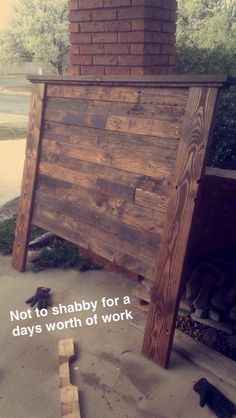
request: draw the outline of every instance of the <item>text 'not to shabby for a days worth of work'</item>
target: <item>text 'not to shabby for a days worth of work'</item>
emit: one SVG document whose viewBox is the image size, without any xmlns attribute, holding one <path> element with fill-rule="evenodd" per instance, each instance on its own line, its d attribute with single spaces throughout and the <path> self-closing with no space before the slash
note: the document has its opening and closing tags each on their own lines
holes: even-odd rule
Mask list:
<svg viewBox="0 0 236 418">
<path fill-rule="evenodd" d="M 10 321 L 14 323 L 14 327 L 12 330 L 12 335 L 16 337 L 23 336 L 31 337 L 35 334 L 41 334 L 44 330 L 50 332 L 67 329 L 76 328 L 84 326 L 88 326 L 88 327 L 102 323 L 107 324 L 115 322 L 133 319 L 132 311 L 125 309 L 121 312 L 109 313 L 98 313 L 98 311 L 108 308 L 119 307 L 123 305 L 127 305 L 131 303 L 129 295 L 124 297 L 108 298 L 104 297 L 99 300 L 88 301 L 84 300 L 80 301 L 75 301 L 72 303 L 67 305 L 61 304 L 52 307 L 50 311 L 43 309 L 40 310 L 36 308 L 32 310 L 29 308 L 23 311 L 15 310 L 9 311 Z M 78 317 L 74 315 L 65 320 L 59 320 L 50 322 L 43 324 L 38 324 L 28 325 L 28 320 L 33 320 L 39 318 L 44 318 L 48 316 L 49 312 L 54 316 L 58 316 L 66 314 L 73 314 L 85 312 L 89 315 L 84 319 Z M 27 326 L 15 324 L 20 321 L 27 321 Z"/>
</svg>

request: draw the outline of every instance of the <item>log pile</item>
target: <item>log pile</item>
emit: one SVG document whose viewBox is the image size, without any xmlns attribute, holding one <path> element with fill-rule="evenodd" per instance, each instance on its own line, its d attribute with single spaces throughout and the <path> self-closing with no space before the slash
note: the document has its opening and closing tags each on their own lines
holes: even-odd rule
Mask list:
<svg viewBox="0 0 236 418">
<path fill-rule="evenodd" d="M 191 264 L 186 268 L 184 280 L 185 286 L 182 298 L 183 303 L 189 308 L 189 312 L 193 320 L 205 324 L 229 334 L 236 333 L 236 263 L 231 260 L 227 261 L 219 259 L 210 259 L 197 264 Z"/>
<path fill-rule="evenodd" d="M 217 258 L 213 258 L 199 262 L 191 263 L 186 267 L 184 277 L 184 288 L 179 308 L 176 324 L 176 328 L 190 336 L 196 340 L 201 342 L 231 358 L 236 360 L 236 265 L 235 261 Z M 132 302 L 133 306 L 147 313 L 151 297 L 152 282 L 141 277 L 132 290 Z"/>
</svg>

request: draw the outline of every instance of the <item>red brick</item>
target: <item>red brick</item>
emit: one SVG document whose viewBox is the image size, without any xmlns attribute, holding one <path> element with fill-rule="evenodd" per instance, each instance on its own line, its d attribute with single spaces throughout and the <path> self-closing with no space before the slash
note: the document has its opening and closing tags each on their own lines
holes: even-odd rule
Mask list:
<svg viewBox="0 0 236 418">
<path fill-rule="evenodd" d="M 132 5 L 136 5 L 138 6 L 140 5 L 156 7 L 162 7 L 162 0 L 132 0 Z"/>
<path fill-rule="evenodd" d="M 144 36 L 145 42 L 158 43 L 168 44 L 169 42 L 169 34 L 165 33 L 165 34 L 161 32 L 147 32 L 143 34 L 145 35 Z"/>
<path fill-rule="evenodd" d="M 92 39 L 93 43 L 116 43 L 117 41 L 117 34 L 115 33 L 98 33 L 96 34 L 92 34 Z"/>
<path fill-rule="evenodd" d="M 105 49 L 104 45 L 81 45 L 80 48 L 80 53 L 85 55 L 88 54 L 88 55 L 103 54 L 105 53 Z"/>
<path fill-rule="evenodd" d="M 68 7 L 69 11 L 78 10 L 79 8 L 79 0 L 69 0 L 68 3 Z"/>
<path fill-rule="evenodd" d="M 72 55 L 71 58 L 71 63 L 74 65 L 88 65 L 92 64 L 92 60 L 91 56 L 87 55 Z"/>
<path fill-rule="evenodd" d="M 72 54 L 76 55 L 80 53 L 80 47 L 77 45 L 71 45 L 70 48 L 70 54 Z"/>
<path fill-rule="evenodd" d="M 82 9 L 86 9 L 99 8 L 103 7 L 103 0 L 79 0 L 79 8 Z"/>
<path fill-rule="evenodd" d="M 145 24 L 146 24 L 144 20 L 145 19 L 139 19 L 141 20 L 135 19 L 137 20 L 132 20 L 132 30 L 135 31 L 140 31 L 145 30 Z"/>
<path fill-rule="evenodd" d="M 80 31 L 79 24 L 74 22 L 75 23 L 69 23 L 69 29 L 70 33 L 78 33 Z"/>
<path fill-rule="evenodd" d="M 170 54 L 168 55 L 174 54 L 176 53 L 176 49 L 174 45 L 162 45 L 161 48 L 161 54 Z"/>
<path fill-rule="evenodd" d="M 160 54 L 161 48 L 161 46 L 157 44 L 144 44 L 144 53 L 147 54 Z"/>
<path fill-rule="evenodd" d="M 112 20 L 116 19 L 116 9 L 100 9 L 96 10 L 92 10 L 92 20 Z"/>
<path fill-rule="evenodd" d="M 165 68 L 163 67 L 157 67 L 151 66 L 149 67 L 144 67 L 144 75 L 158 75 L 162 74 L 162 68 Z"/>
<path fill-rule="evenodd" d="M 172 55 L 170 56 L 169 57 L 169 63 L 172 67 L 172 65 L 176 65 L 176 55 Z"/>
<path fill-rule="evenodd" d="M 130 67 L 112 66 L 111 67 L 107 66 L 105 68 L 105 74 L 108 75 L 130 75 L 131 71 L 131 69 Z"/>
<path fill-rule="evenodd" d="M 118 19 L 124 19 L 133 18 L 131 19 L 140 18 L 144 18 L 146 13 L 149 10 L 144 7 L 138 6 L 136 7 L 130 7 L 122 8 L 118 9 Z"/>
<path fill-rule="evenodd" d="M 83 43 L 84 44 L 91 43 L 91 34 L 71 34 L 70 37 L 70 42 L 73 44 L 79 44 Z"/>
<path fill-rule="evenodd" d="M 176 35 L 175 34 L 171 34 L 170 36 L 169 34 L 169 43 L 170 45 L 174 45 L 176 41 Z"/>
<path fill-rule="evenodd" d="M 104 7 L 114 7 L 129 6 L 131 4 L 131 0 L 104 0 Z"/>
<path fill-rule="evenodd" d="M 158 65 L 158 66 L 163 65 L 168 65 L 169 61 L 169 56 L 167 55 L 158 55 L 156 56 L 152 56 L 152 60 L 151 64 L 155 66 Z"/>
<path fill-rule="evenodd" d="M 145 36 L 144 32 L 140 31 L 136 31 L 138 32 L 125 32 L 118 34 L 118 42 L 125 43 L 138 43 L 143 42 Z"/>
<path fill-rule="evenodd" d="M 176 22 L 177 18 L 177 13 L 175 11 L 171 11 L 170 16 L 170 21 L 172 22 Z"/>
<path fill-rule="evenodd" d="M 162 30 L 163 32 L 174 33 L 176 32 L 176 27 L 175 23 L 169 22 L 163 22 L 162 25 Z"/>
<path fill-rule="evenodd" d="M 117 56 L 102 55 L 98 55 L 93 57 L 93 64 L 98 65 L 117 65 Z"/>
<path fill-rule="evenodd" d="M 81 69 L 81 75 L 104 75 L 105 73 L 105 67 L 101 66 L 82 66 Z"/>
<path fill-rule="evenodd" d="M 160 21 L 152 19 L 147 19 L 149 20 L 145 20 L 145 30 L 148 31 L 155 31 L 153 32 L 161 31 L 162 29 L 162 21 Z"/>
<path fill-rule="evenodd" d="M 177 10 L 177 1 L 175 0 L 163 0 L 163 6 L 165 9 L 172 10 Z"/>
<path fill-rule="evenodd" d="M 123 65 L 134 66 L 138 66 L 143 65 L 143 61 L 144 59 L 143 55 L 132 55 L 130 56 L 119 56 L 118 59 L 118 64 Z"/>
<path fill-rule="evenodd" d="M 126 31 L 130 31 L 131 29 L 131 22 L 127 20 L 125 21 L 116 21 L 118 20 L 114 21 L 105 22 L 105 31 L 110 32 L 121 31 L 119 32 Z"/>
<path fill-rule="evenodd" d="M 117 44 L 111 45 L 113 44 L 108 44 L 106 45 L 105 46 L 105 54 L 130 54 L 131 48 L 129 44 Z"/>
<path fill-rule="evenodd" d="M 139 76 L 144 75 L 144 67 L 134 67 L 132 68 L 131 69 L 131 75 L 134 75 Z"/>
<path fill-rule="evenodd" d="M 80 32 L 89 32 L 87 33 L 96 32 L 104 32 L 104 22 L 83 22 L 85 23 L 80 23 Z"/>
<path fill-rule="evenodd" d="M 152 13 L 153 18 L 160 20 L 162 20 L 169 21 L 170 19 L 170 11 L 162 9 L 160 9 L 156 8 L 158 9 L 153 9 L 153 15 Z"/>
<path fill-rule="evenodd" d="M 68 17 L 70 22 L 91 21 L 91 11 L 89 10 L 80 10 L 78 11 L 74 11 L 70 12 Z"/>
<path fill-rule="evenodd" d="M 170 75 L 175 73 L 175 67 L 165 66 L 166 67 L 162 67 L 161 70 L 161 74 L 166 75 Z"/>
<path fill-rule="evenodd" d="M 80 67 L 78 66 L 72 66 L 74 67 L 70 67 L 69 70 L 69 74 L 72 75 L 80 75 Z"/>
<path fill-rule="evenodd" d="M 131 47 L 131 55 L 137 55 L 135 54 L 139 55 L 144 54 L 144 44 L 142 43 L 138 44 L 132 44 Z"/>
</svg>

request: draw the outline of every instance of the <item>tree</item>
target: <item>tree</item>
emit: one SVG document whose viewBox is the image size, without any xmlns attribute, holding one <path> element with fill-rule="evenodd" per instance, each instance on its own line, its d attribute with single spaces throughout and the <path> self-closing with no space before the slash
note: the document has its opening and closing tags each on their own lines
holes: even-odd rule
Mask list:
<svg viewBox="0 0 236 418">
<path fill-rule="evenodd" d="M 1 60 L 7 63 L 40 62 L 48 62 L 58 74 L 62 74 L 64 66 L 65 58 L 68 52 L 69 46 L 68 28 L 67 7 L 67 0 L 18 0 L 18 3 L 12 9 L 11 17 L 6 28 L 1 34 L 0 38 L 1 44 L 0 48 Z"/>
<path fill-rule="evenodd" d="M 236 73 L 236 0 L 178 0 L 177 43 L 178 60 L 177 69 L 179 73 Z M 232 88 L 222 95 L 220 101 L 216 117 L 216 124 L 213 136 L 213 140 L 208 163 L 214 166 L 224 168 L 236 169 L 236 88 Z"/>
<path fill-rule="evenodd" d="M 185 65 L 193 72 L 236 72 L 236 0 L 178 0 L 177 44 L 179 51 L 179 70 L 183 72 Z"/>
</svg>

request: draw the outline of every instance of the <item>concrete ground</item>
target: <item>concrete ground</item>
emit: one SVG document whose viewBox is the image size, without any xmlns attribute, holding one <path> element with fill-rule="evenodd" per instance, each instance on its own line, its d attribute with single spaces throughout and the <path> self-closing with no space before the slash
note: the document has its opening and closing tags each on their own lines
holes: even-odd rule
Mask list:
<svg viewBox="0 0 236 418">
<path fill-rule="evenodd" d="M 71 380 L 79 389 L 81 412 L 81 418 L 209 418 L 215 416 L 206 408 L 199 408 L 199 397 L 192 389 L 193 383 L 203 376 L 208 379 L 233 400 L 235 389 L 212 374 L 186 360 L 173 349 L 170 370 L 163 370 L 139 354 L 144 333 L 132 325 L 133 321 L 127 320 L 106 324 L 102 323 L 101 315 L 132 309 L 132 314 L 137 322 L 140 313 L 128 305 L 123 305 L 123 297 L 129 295 L 133 285 L 132 281 L 110 272 L 98 271 L 79 272 L 74 270 L 50 270 L 34 273 L 29 265 L 25 273 L 20 273 L 10 267 L 10 257 L 0 256 L 0 290 L 1 300 L 0 309 L 1 327 L 0 350 L 0 402 L 1 418 L 60 418 L 58 364 L 58 355 L 57 350 L 58 340 L 64 338 L 73 338 L 78 352 L 78 359 L 71 364 Z M 98 324 L 90 326 L 85 324 L 85 318 L 92 315 L 90 311 L 64 314 L 59 316 L 52 315 L 51 307 L 47 317 L 11 321 L 9 311 L 25 311 L 29 307 L 23 302 L 33 294 L 38 286 L 49 286 L 53 292 L 53 306 L 71 305 L 76 301 L 98 301 Z M 68 320 L 73 317 L 81 319 L 83 326 L 51 332 L 45 331 L 45 323 Z M 41 325 L 44 332 L 31 336 L 12 336 L 12 329 L 18 325 L 25 328 L 36 324 Z M 101 301 L 102 297 L 111 298 L 120 298 L 120 307 L 101 309 Z"/>
<path fill-rule="evenodd" d="M 13 199 L 19 196 L 20 194 L 22 177 L 24 160 L 26 139 L 20 139 L 17 140 L 0 141 L 0 207 L 9 200 Z"/>
</svg>

